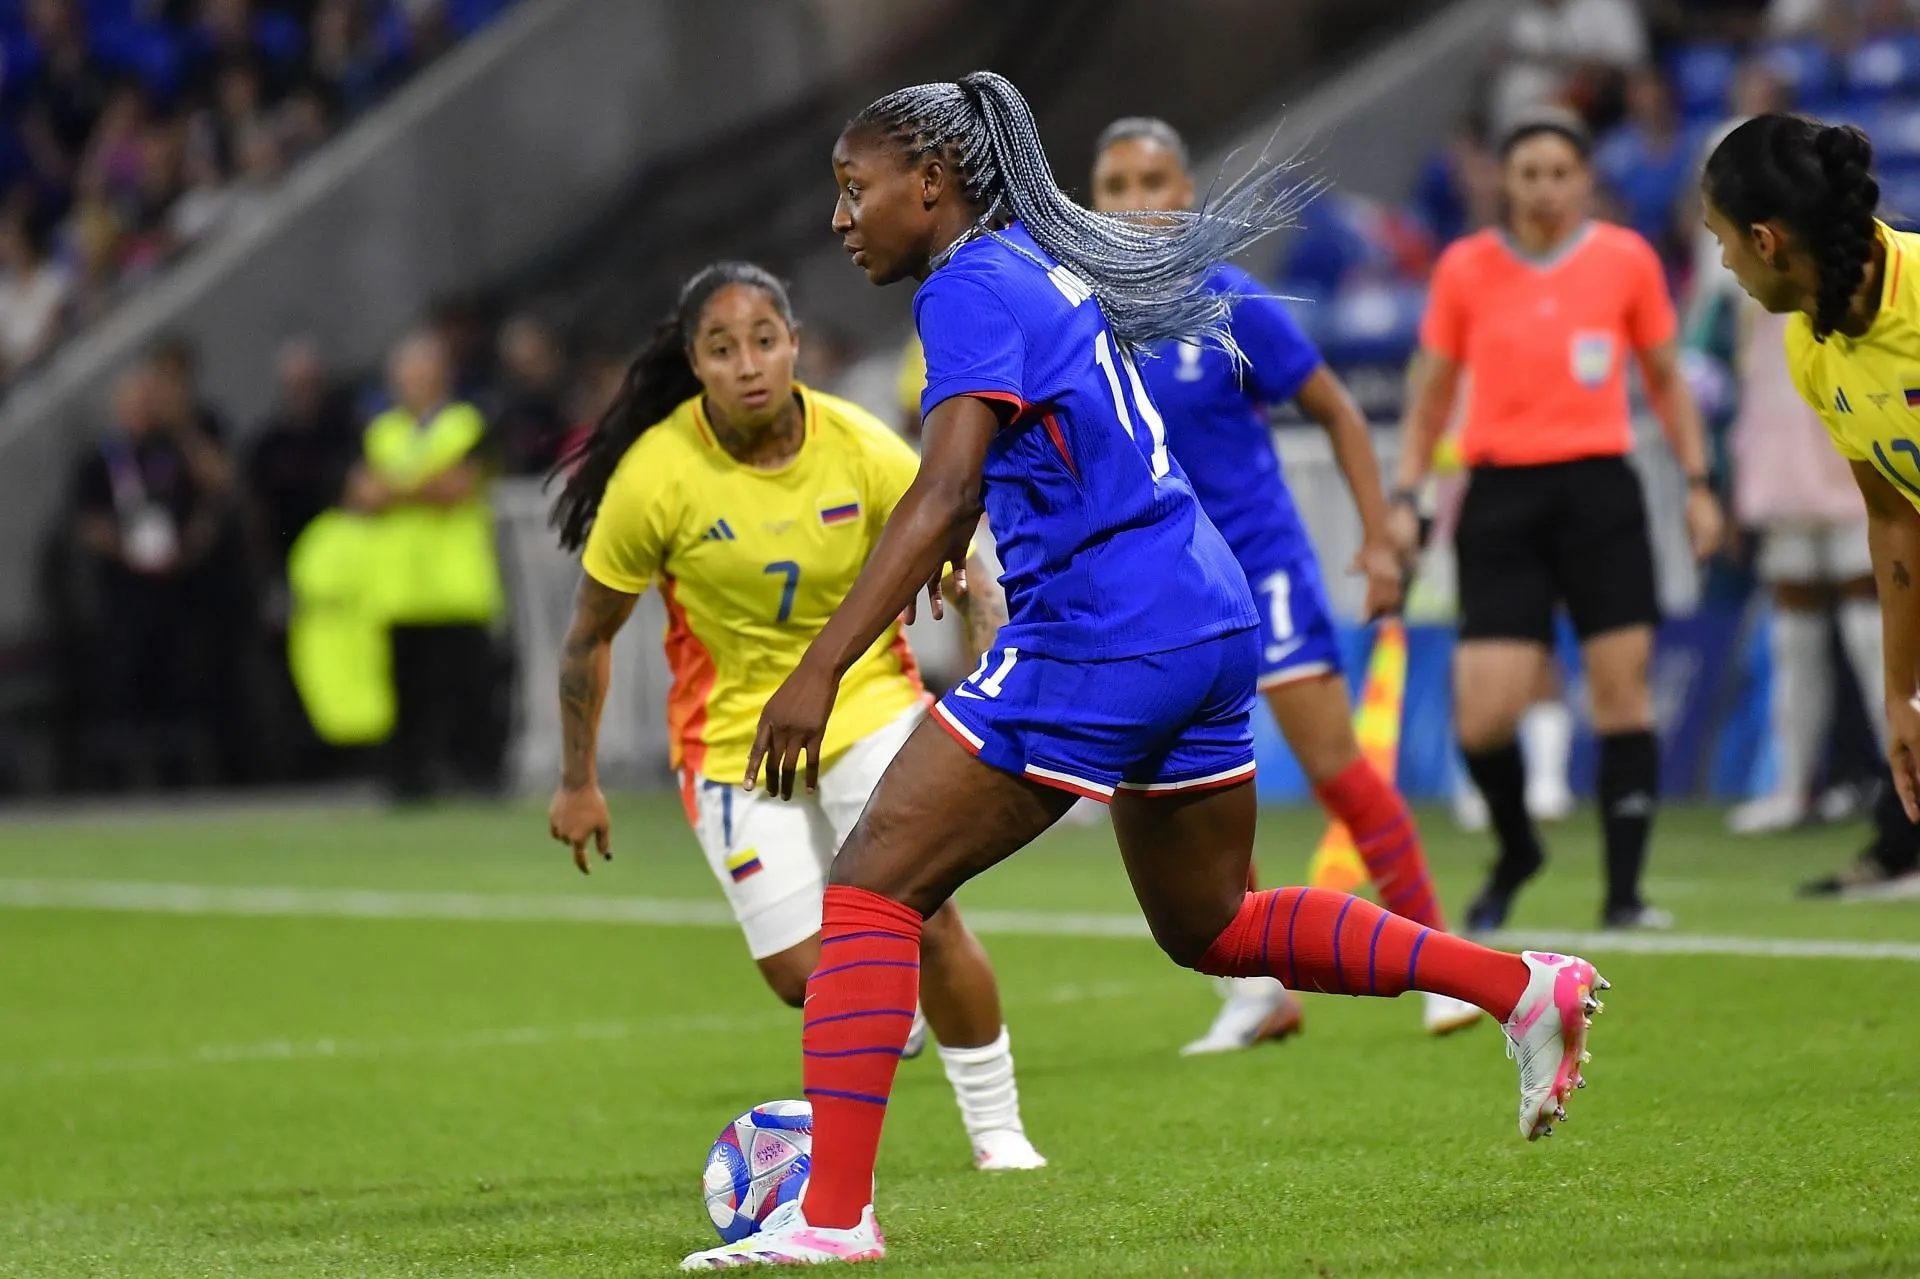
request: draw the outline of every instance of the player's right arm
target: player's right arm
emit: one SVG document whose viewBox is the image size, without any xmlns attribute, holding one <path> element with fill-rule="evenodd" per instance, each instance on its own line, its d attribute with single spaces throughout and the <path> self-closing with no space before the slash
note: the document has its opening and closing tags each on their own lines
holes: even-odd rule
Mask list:
<svg viewBox="0 0 1920 1279">
<path fill-rule="evenodd" d="M 599 720 L 610 678 L 611 644 L 650 581 L 662 570 L 674 512 L 668 509 L 673 489 L 658 481 L 660 458 L 638 459 L 631 452 L 613 475 L 587 538 L 573 616 L 562 646 L 558 686 L 563 745 L 562 776 L 549 808 L 550 835 L 571 847 L 576 865 L 583 874 L 590 870 L 586 847 L 590 840 L 604 859 L 611 857 L 610 818 L 597 781 L 596 753 Z"/>
<path fill-rule="evenodd" d="M 1398 551 L 1410 561 L 1419 550 L 1419 518 L 1411 497 L 1427 479 L 1436 448 L 1452 415 L 1460 382 L 1470 316 L 1459 246 L 1444 253 L 1434 272 L 1427 310 L 1422 319 L 1420 343 L 1407 372 L 1405 403 L 1389 527 Z"/>
<path fill-rule="evenodd" d="M 1869 461 L 1854 459 L 1850 466 L 1867 507 L 1869 543 L 1882 614 L 1884 661 L 1884 686 L 1890 767 L 1909 819 L 1920 823 L 1920 710 L 1913 702 L 1920 689 L 1920 587 L 1914 579 L 1920 572 L 1920 510 Z"/>
</svg>

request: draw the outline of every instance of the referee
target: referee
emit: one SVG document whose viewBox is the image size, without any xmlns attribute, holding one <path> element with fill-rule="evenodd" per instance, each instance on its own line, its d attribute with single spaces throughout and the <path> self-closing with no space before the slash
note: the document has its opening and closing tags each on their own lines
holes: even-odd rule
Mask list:
<svg viewBox="0 0 1920 1279">
<path fill-rule="evenodd" d="M 1626 457 L 1633 443 L 1625 365 L 1637 357 L 1648 398 L 1690 483 L 1685 519 L 1696 556 L 1706 557 L 1719 543 L 1723 517 L 1709 486 L 1700 422 L 1677 365 L 1676 320 L 1657 255 L 1634 231 L 1590 220 L 1590 137 L 1576 116 L 1557 112 L 1528 117 L 1502 140 L 1506 223 L 1454 243 L 1438 262 L 1413 364 L 1391 521 L 1401 553 L 1412 556 L 1418 540 L 1416 497 L 1465 381 L 1461 451 L 1472 472 L 1455 536 L 1459 577 L 1460 639 L 1454 666 L 1456 731 L 1470 774 L 1485 798 L 1500 850 L 1491 875 L 1469 911 L 1469 929 L 1502 927 L 1516 891 L 1541 868 L 1545 855 L 1525 803 L 1525 773 L 1515 729 L 1550 662 L 1556 607 L 1565 606 L 1581 643 L 1594 726 L 1600 737 L 1599 794 L 1607 879 L 1602 925 L 1622 928 L 1671 926 L 1671 916 L 1644 903 L 1639 887 L 1660 775 L 1647 675 L 1657 607 L 1651 544 L 1640 484 Z"/>
</svg>

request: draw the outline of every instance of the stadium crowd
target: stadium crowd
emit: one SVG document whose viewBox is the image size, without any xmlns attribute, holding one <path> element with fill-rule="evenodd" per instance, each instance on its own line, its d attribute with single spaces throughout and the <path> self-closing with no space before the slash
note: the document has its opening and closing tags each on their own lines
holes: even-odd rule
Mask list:
<svg viewBox="0 0 1920 1279">
<path fill-rule="evenodd" d="M 250 218 L 287 169 L 320 147 L 339 127 L 508 4 L 507 0 L 0 0 L 0 395 L 67 337 L 111 311 L 156 272 L 209 238 Z"/>
</svg>

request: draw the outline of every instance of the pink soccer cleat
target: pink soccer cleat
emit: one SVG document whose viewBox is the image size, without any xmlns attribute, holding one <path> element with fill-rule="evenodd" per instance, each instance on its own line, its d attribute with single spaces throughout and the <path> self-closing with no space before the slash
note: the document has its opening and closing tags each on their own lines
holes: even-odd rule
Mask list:
<svg viewBox="0 0 1920 1279">
<path fill-rule="evenodd" d="M 885 1257 L 885 1245 L 870 1204 L 863 1211 L 861 1219 L 854 1227 L 844 1229 L 810 1226 L 803 1215 L 802 1200 L 792 1200 L 776 1209 L 757 1232 L 737 1242 L 690 1254 L 681 1264 L 682 1271 L 711 1270 L 770 1265 L 810 1265 L 878 1260 Z"/>
<path fill-rule="evenodd" d="M 1530 970 L 1530 982 L 1503 1029 L 1509 1041 L 1508 1053 L 1518 1064 L 1521 1096 L 1519 1112 L 1519 1132 L 1529 1141 L 1552 1133 L 1552 1123 L 1566 1119 L 1565 1100 L 1573 1089 L 1586 1086 L 1579 1069 L 1589 1058 L 1584 1046 L 1591 1016 L 1604 1008 L 1596 993 L 1610 987 L 1587 960 L 1543 952 L 1526 952 L 1521 956 Z"/>
</svg>

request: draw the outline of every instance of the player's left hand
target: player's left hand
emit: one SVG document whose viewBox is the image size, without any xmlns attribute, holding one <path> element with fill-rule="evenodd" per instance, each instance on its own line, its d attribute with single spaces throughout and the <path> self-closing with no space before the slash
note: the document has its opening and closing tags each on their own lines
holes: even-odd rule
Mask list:
<svg viewBox="0 0 1920 1279">
<path fill-rule="evenodd" d="M 1364 543 L 1351 564 L 1350 571 L 1366 578 L 1366 588 L 1363 616 L 1368 622 L 1400 612 L 1403 602 L 1406 574 L 1402 558 L 1394 544 L 1386 539 Z"/>
<path fill-rule="evenodd" d="M 1685 521 L 1691 547 L 1696 560 L 1704 561 L 1720 549 L 1724 534 L 1725 520 L 1719 501 L 1713 493 L 1704 488 L 1691 488 L 1685 511 Z"/>
<path fill-rule="evenodd" d="M 970 526 L 956 531 L 938 565 L 928 581 L 926 590 L 931 616 L 936 621 L 945 618 L 942 585 L 955 599 L 967 593 L 967 563 L 974 533 L 974 528 Z M 901 619 L 905 625 L 912 625 L 918 614 L 918 593 L 909 601 Z"/>
<path fill-rule="evenodd" d="M 802 753 L 806 758 L 804 774 L 806 792 L 817 791 L 820 752 L 826 726 L 837 694 L 838 678 L 829 669 L 804 658 L 764 706 L 747 764 L 743 785 L 747 791 L 755 789 L 764 759 L 766 790 L 784 800 L 791 800 Z"/>
<path fill-rule="evenodd" d="M 550 834 L 555 840 L 571 847 L 575 863 L 581 874 L 591 873 L 587 847 L 590 841 L 604 861 L 612 859 L 610 821 L 605 799 L 598 786 L 592 784 L 574 790 L 563 786 L 556 790 L 549 807 Z"/>
</svg>

